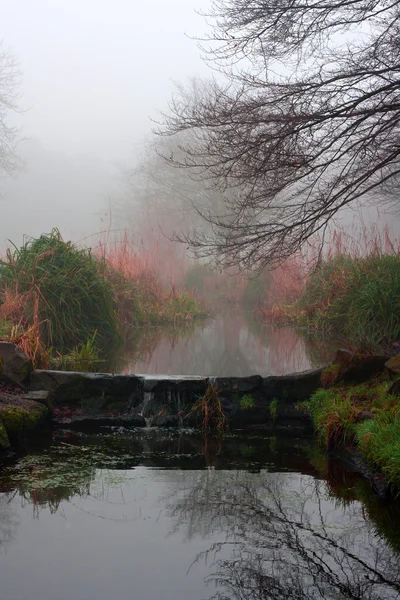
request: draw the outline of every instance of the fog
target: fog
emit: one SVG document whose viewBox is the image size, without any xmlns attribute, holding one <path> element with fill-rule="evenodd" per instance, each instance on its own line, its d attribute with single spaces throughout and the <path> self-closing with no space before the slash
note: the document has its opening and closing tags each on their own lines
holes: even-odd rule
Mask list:
<svg viewBox="0 0 400 600">
<path fill-rule="evenodd" d="M 27 140 L 20 146 L 20 154 L 25 160 L 25 167 L 16 177 L 0 180 L 1 211 L 0 246 L 3 251 L 7 238 L 20 243 L 24 234 L 34 236 L 58 226 L 65 238 L 78 239 L 99 230 L 103 226 L 109 198 L 115 186 L 113 176 L 119 163 L 132 164 L 141 151 L 153 125 L 151 119 L 157 117 L 170 98 L 174 81 L 183 81 L 189 77 L 209 75 L 209 70 L 201 59 L 195 41 L 189 38 L 203 33 L 207 24 L 195 9 L 206 9 L 208 2 L 203 0 L 172 0 L 166 3 L 161 0 L 138 4 L 128 0 L 80 0 L 4 0 L 2 4 L 0 37 L 18 61 L 20 72 L 20 114 L 10 116 Z"/>
<path fill-rule="evenodd" d="M 2 4 L 0 38 L 18 62 L 20 71 L 19 96 L 20 113 L 9 115 L 10 122 L 21 128 L 23 140 L 18 149 L 23 164 L 17 175 L 0 178 L 0 254 L 11 241 L 20 246 L 24 235 L 35 237 L 57 226 L 65 239 L 92 241 L 92 235 L 111 226 L 110 205 L 114 215 L 112 225 L 117 227 L 139 221 L 137 208 L 150 217 L 159 236 L 161 225 L 166 226 L 165 213 L 169 216 L 168 235 L 175 226 L 203 226 L 190 208 L 190 198 L 196 197 L 198 203 L 216 209 L 219 201 L 202 183 L 194 186 L 185 173 L 170 177 L 162 160 L 156 157 L 155 149 L 165 150 L 165 140 L 151 138 L 151 131 L 171 97 L 175 82 L 186 82 L 190 78 L 210 77 L 211 71 L 202 59 L 195 38 L 204 36 L 208 25 L 198 11 L 206 11 L 212 0 L 172 0 L 168 3 L 158 0 L 138 5 L 128 0 L 87 0 L 79 2 L 75 0 L 4 0 Z M 351 207 L 341 214 L 340 223 L 350 227 L 359 220 L 358 207 Z M 376 220 L 377 211 L 364 211 L 364 219 L 369 222 Z"/>
</svg>

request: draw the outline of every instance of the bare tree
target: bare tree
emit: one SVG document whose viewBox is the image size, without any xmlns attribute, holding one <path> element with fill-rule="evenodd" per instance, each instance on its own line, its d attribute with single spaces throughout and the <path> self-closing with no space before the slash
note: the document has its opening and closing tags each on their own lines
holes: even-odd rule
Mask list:
<svg viewBox="0 0 400 600">
<path fill-rule="evenodd" d="M 10 124 L 8 118 L 10 112 L 18 112 L 18 102 L 19 96 L 17 91 L 20 75 L 16 61 L 0 39 L 0 176 L 4 173 L 13 174 L 20 164 L 16 153 L 16 148 L 19 141 L 19 131 L 17 127 Z"/>
<path fill-rule="evenodd" d="M 188 167 L 225 194 L 225 210 L 223 216 L 203 211 L 203 217 L 212 225 L 212 236 L 194 232 L 185 238 L 198 255 L 212 257 L 223 263 L 262 268 L 281 261 L 302 247 L 318 231 L 322 237 L 328 225 L 341 208 L 367 197 L 376 201 L 386 196 L 396 203 L 397 180 L 400 170 L 400 2 L 375 0 L 336 0 L 327 3 L 321 0 L 215 0 L 209 18 L 214 24 L 214 29 L 203 49 L 206 57 L 217 70 L 217 77 L 202 87 L 195 83 L 189 90 L 180 89 L 172 102 L 159 133 L 171 136 L 191 129 L 196 141 L 182 146 L 184 160 L 170 160 L 178 167 Z"/>
</svg>

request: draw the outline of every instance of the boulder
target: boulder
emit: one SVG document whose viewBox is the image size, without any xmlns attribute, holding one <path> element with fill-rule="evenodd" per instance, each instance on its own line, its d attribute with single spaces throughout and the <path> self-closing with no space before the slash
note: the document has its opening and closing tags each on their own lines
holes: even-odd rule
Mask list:
<svg viewBox="0 0 400 600">
<path fill-rule="evenodd" d="M 385 364 L 386 368 L 387 368 L 394 373 L 399 374 L 400 374 L 400 354 L 397 354 L 397 355 L 389 359 Z"/>
<path fill-rule="evenodd" d="M 0 370 L 2 380 L 9 381 L 21 387 L 25 387 L 33 368 L 32 362 L 20 348 L 9 342 L 0 341 L 0 354 L 2 366 Z"/>
<path fill-rule="evenodd" d="M 49 411 L 47 407 L 35 401 L 25 399 L 15 396 L 4 394 L 0 394 L 0 422 L 4 428 L 11 443 L 19 442 L 25 439 L 27 435 L 39 427 L 49 416 Z"/>
<path fill-rule="evenodd" d="M 124 400 L 128 402 L 131 396 L 138 393 L 143 387 L 143 378 L 132 375 L 121 375 L 105 373 L 93 373 L 71 372 L 44 370 L 36 370 L 31 373 L 30 382 L 31 391 L 46 390 L 50 392 L 56 405 L 73 402 L 78 402 L 92 398 L 119 399 Z"/>
<path fill-rule="evenodd" d="M 180 421 L 179 416 L 175 415 L 160 415 L 162 416 L 155 417 L 152 422 L 151 425 L 152 427 L 171 428 L 178 428 L 180 425 Z"/>
<path fill-rule="evenodd" d="M 7 432 L 2 422 L 0 420 L 0 451 L 5 450 L 6 450 L 10 447 L 10 443 Z"/>
<path fill-rule="evenodd" d="M 344 369 L 348 367 L 354 355 L 354 353 L 349 350 L 345 349 L 338 349 L 335 355 L 333 362 L 334 365 L 339 365 L 341 369 Z"/>
<path fill-rule="evenodd" d="M 44 405 L 51 411 L 53 410 L 53 405 L 51 393 L 48 391 L 42 390 L 37 391 L 31 391 L 21 394 L 21 399 L 31 400 L 37 402 Z"/>
<path fill-rule="evenodd" d="M 359 353 L 353 355 L 351 359 L 340 371 L 340 379 L 346 382 L 356 383 L 360 383 L 384 371 L 386 363 L 389 361 L 387 356 L 376 355 L 358 354 Z"/>
<path fill-rule="evenodd" d="M 306 400 L 321 386 L 321 376 L 324 369 L 314 369 L 296 373 L 280 376 L 269 376 L 263 378 L 263 384 L 262 388 L 264 396 L 267 400 L 277 399 L 278 401 L 283 399 L 286 403 L 291 404 Z"/>
</svg>

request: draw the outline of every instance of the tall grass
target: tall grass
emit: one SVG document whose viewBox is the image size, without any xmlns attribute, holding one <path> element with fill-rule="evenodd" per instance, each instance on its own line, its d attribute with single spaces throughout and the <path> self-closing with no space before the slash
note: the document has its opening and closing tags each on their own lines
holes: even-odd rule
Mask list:
<svg viewBox="0 0 400 600">
<path fill-rule="evenodd" d="M 102 345 L 115 341 L 118 336 L 118 323 L 115 298 L 109 285 L 104 276 L 105 265 L 96 259 L 88 249 L 79 249 L 70 242 L 64 242 L 57 229 L 48 234 L 27 242 L 19 249 L 8 250 L 6 260 L 0 262 L 0 291 L 2 304 L 1 309 L 3 318 L 18 317 L 19 324 L 35 325 L 39 328 L 41 338 L 47 346 L 54 346 L 58 348 L 71 348 L 92 338 L 96 334 L 98 342 Z"/>
<path fill-rule="evenodd" d="M 121 244 L 101 245 L 94 251 L 63 241 L 57 229 L 50 233 L 28 241 L 19 249 L 14 247 L 8 251 L 5 260 L 0 261 L 0 321 L 4 330 L 8 327 L 7 337 L 22 347 L 37 365 L 46 366 L 55 358 L 61 365 L 90 363 L 86 356 L 94 356 L 96 362 L 129 335 L 129 329 L 136 326 L 169 323 L 179 324 L 206 313 L 204 306 L 195 299 L 192 293 L 177 288 L 173 285 L 164 286 L 148 259 L 139 253 L 127 237 L 123 238 Z"/>
<path fill-rule="evenodd" d="M 127 326 L 155 325 L 185 321 L 197 316 L 202 316 L 206 314 L 205 306 L 197 300 L 191 291 L 177 286 L 174 281 L 163 283 L 160 273 L 160 265 L 158 261 L 158 244 L 152 252 L 146 253 L 138 251 L 133 237 L 125 233 L 119 238 L 109 242 L 102 241 L 96 249 L 96 256 L 106 265 L 104 274 L 112 289 L 117 303 L 120 322 Z"/>
<path fill-rule="evenodd" d="M 347 255 L 337 255 L 331 259 L 323 262 L 312 272 L 305 286 L 304 292 L 293 308 L 296 322 L 310 330 L 343 334 L 357 346 L 368 345 L 379 345 L 380 343 L 398 339 L 400 335 L 400 256 L 394 255 L 370 256 L 357 259 Z"/>
<path fill-rule="evenodd" d="M 393 341 L 400 337 L 400 243 L 390 233 L 387 227 L 380 229 L 376 226 L 361 229 L 357 236 L 346 235 L 340 231 L 334 233 L 322 256 L 315 255 L 314 259 L 296 256 L 292 260 L 292 268 L 286 271 L 287 279 L 293 282 L 291 297 L 282 298 L 282 293 L 277 282 L 272 286 L 269 296 L 265 298 L 266 309 L 261 309 L 263 315 L 279 322 L 289 322 L 304 328 L 310 333 L 332 334 L 346 338 L 355 347 L 374 348 Z M 268 304 L 271 305 L 271 298 L 276 301 L 268 311 Z"/>
</svg>

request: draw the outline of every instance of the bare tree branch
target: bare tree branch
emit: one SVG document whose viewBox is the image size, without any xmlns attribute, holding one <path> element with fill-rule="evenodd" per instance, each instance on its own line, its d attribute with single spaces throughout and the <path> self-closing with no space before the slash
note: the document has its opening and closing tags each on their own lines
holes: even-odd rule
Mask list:
<svg viewBox="0 0 400 600">
<path fill-rule="evenodd" d="M 191 130 L 193 141 L 181 147 L 184 159 L 171 158 L 169 162 L 177 167 L 190 168 L 193 177 L 206 180 L 226 195 L 224 215 L 200 212 L 211 227 L 211 235 L 194 232 L 182 239 L 200 256 L 211 257 L 224 264 L 263 268 L 280 262 L 298 250 L 318 232 L 323 231 L 341 208 L 365 197 L 381 199 L 396 188 L 400 167 L 400 2 L 380 2 L 372 0 L 339 0 L 335 2 L 286 0 L 215 0 L 211 15 L 215 27 L 203 52 L 224 75 L 204 83 L 193 82 L 189 89 L 179 89 L 158 132 L 163 135 L 174 135 Z"/>
</svg>

